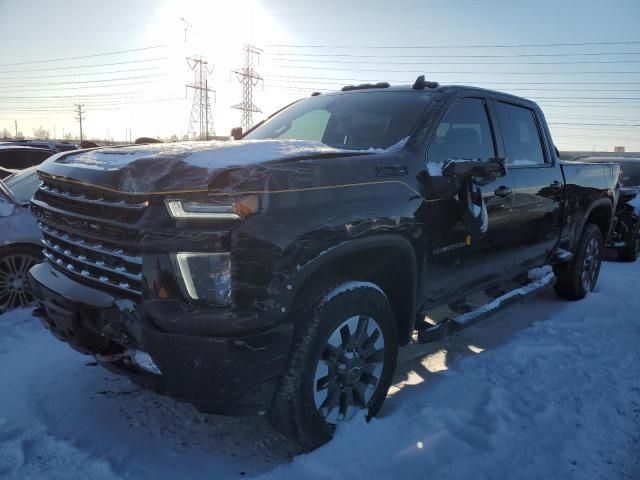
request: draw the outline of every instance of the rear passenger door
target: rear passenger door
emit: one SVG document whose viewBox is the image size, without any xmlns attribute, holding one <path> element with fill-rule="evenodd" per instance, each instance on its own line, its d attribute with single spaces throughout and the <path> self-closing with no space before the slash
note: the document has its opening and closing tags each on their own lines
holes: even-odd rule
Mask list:
<svg viewBox="0 0 640 480">
<path fill-rule="evenodd" d="M 535 109 L 524 104 L 498 99 L 495 103 L 505 148 L 507 167 L 512 172 L 514 184 L 513 193 L 514 228 L 516 228 L 519 244 L 520 268 L 525 268 L 541 264 L 551 252 L 559 238 L 562 225 L 561 205 L 564 193 L 563 180 L 560 169 L 555 165 L 556 159 L 543 131 L 541 119 Z"/>
</svg>

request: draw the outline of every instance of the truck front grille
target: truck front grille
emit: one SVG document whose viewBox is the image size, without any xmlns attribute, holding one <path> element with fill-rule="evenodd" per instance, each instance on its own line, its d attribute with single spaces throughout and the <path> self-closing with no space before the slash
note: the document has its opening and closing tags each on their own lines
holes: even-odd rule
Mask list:
<svg viewBox="0 0 640 480">
<path fill-rule="evenodd" d="M 126 199 L 108 198 L 80 188 L 76 186 L 72 188 L 65 184 L 45 182 L 36 193 L 31 204 L 32 213 L 38 218 L 43 237 L 44 255 L 53 266 L 71 276 L 76 276 L 96 285 L 134 298 L 141 297 L 142 261 L 138 246 L 139 234 L 132 224 L 141 216 L 148 202 L 130 202 Z"/>
</svg>

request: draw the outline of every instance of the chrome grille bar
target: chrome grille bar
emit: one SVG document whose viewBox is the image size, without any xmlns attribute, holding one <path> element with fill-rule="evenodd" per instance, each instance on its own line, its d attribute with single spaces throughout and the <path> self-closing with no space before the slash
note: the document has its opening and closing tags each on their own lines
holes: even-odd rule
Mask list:
<svg viewBox="0 0 640 480">
<path fill-rule="evenodd" d="M 133 295 L 140 296 L 141 292 L 131 287 L 131 285 L 127 282 L 119 282 L 109 279 L 109 277 L 105 275 L 93 275 L 90 271 L 85 269 L 79 270 L 72 264 L 64 261 L 64 259 L 45 249 L 42 254 L 51 262 L 63 268 L 72 273 L 92 280 L 105 285 L 122 290 Z"/>
<path fill-rule="evenodd" d="M 43 237 L 42 242 L 49 251 L 74 261 L 103 271 L 122 276 L 132 281 L 141 282 L 142 278 L 142 274 L 136 274 L 131 272 L 124 267 L 109 267 L 104 261 L 98 260 L 93 260 L 83 255 L 77 255 L 70 250 Z"/>
<path fill-rule="evenodd" d="M 110 201 L 103 198 L 92 198 L 82 194 L 75 195 L 50 185 L 44 184 L 40 186 L 39 190 L 49 195 L 67 200 L 70 200 L 82 203 L 85 202 L 89 202 L 95 205 L 132 210 L 141 210 L 149 206 L 147 201 L 140 203 L 129 203 L 123 200 L 115 201 Z"/>
<path fill-rule="evenodd" d="M 122 260 L 126 262 L 141 265 L 143 259 L 139 256 L 133 256 L 126 254 L 122 248 L 114 249 L 108 248 L 103 243 L 96 241 L 92 243 L 81 237 L 72 235 L 64 231 L 56 229 L 52 227 L 39 222 L 39 226 L 44 233 L 54 238 L 58 241 L 81 248 L 93 251 L 97 253 L 114 257 Z"/>
</svg>

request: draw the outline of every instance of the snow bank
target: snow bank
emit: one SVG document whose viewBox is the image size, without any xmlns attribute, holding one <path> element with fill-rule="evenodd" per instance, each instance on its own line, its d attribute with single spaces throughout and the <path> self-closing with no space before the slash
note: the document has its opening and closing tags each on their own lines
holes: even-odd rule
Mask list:
<svg viewBox="0 0 640 480">
<path fill-rule="evenodd" d="M 140 389 L 98 367 L 51 336 L 26 309 L 0 315 L 0 479 L 120 479 L 235 478 L 258 475 L 263 479 L 475 479 L 570 479 L 591 480 L 640 478 L 638 451 L 640 439 L 640 329 L 640 276 L 637 264 L 604 263 L 597 291 L 581 302 L 561 302 L 547 289 L 507 308 L 439 345 L 432 346 L 418 359 L 399 364 L 395 392 L 387 401 L 380 417 L 366 424 L 363 415 L 340 427 L 333 441 L 312 453 L 293 457 L 297 450 L 269 428 L 262 418 L 242 419 L 200 414 L 189 406 Z M 545 279 L 550 271 L 538 270 L 531 273 L 534 283 Z M 436 356 L 441 368 L 429 366 Z"/>
</svg>

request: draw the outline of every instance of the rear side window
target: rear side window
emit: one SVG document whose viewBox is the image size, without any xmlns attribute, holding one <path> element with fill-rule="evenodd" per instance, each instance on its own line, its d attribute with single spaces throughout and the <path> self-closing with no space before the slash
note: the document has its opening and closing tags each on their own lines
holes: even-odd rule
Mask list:
<svg viewBox="0 0 640 480">
<path fill-rule="evenodd" d="M 428 154 L 428 161 L 441 163 L 451 159 L 478 159 L 485 160 L 496 157 L 495 152 L 493 136 L 486 110 L 484 100 L 477 98 L 464 98 L 455 102 L 447 112 L 437 128 L 435 137 L 429 147 Z"/>
<path fill-rule="evenodd" d="M 7 150 L 0 152 L 0 167 L 7 169 L 21 169 L 32 165 L 26 165 L 26 156 L 23 149 L 17 149 L 15 150 Z"/>
<path fill-rule="evenodd" d="M 507 164 L 513 166 L 526 166 L 541 165 L 545 164 L 545 157 L 537 124 L 534 111 L 528 108 L 502 102 L 497 102 L 497 108 L 504 139 L 507 155 Z"/>
</svg>

